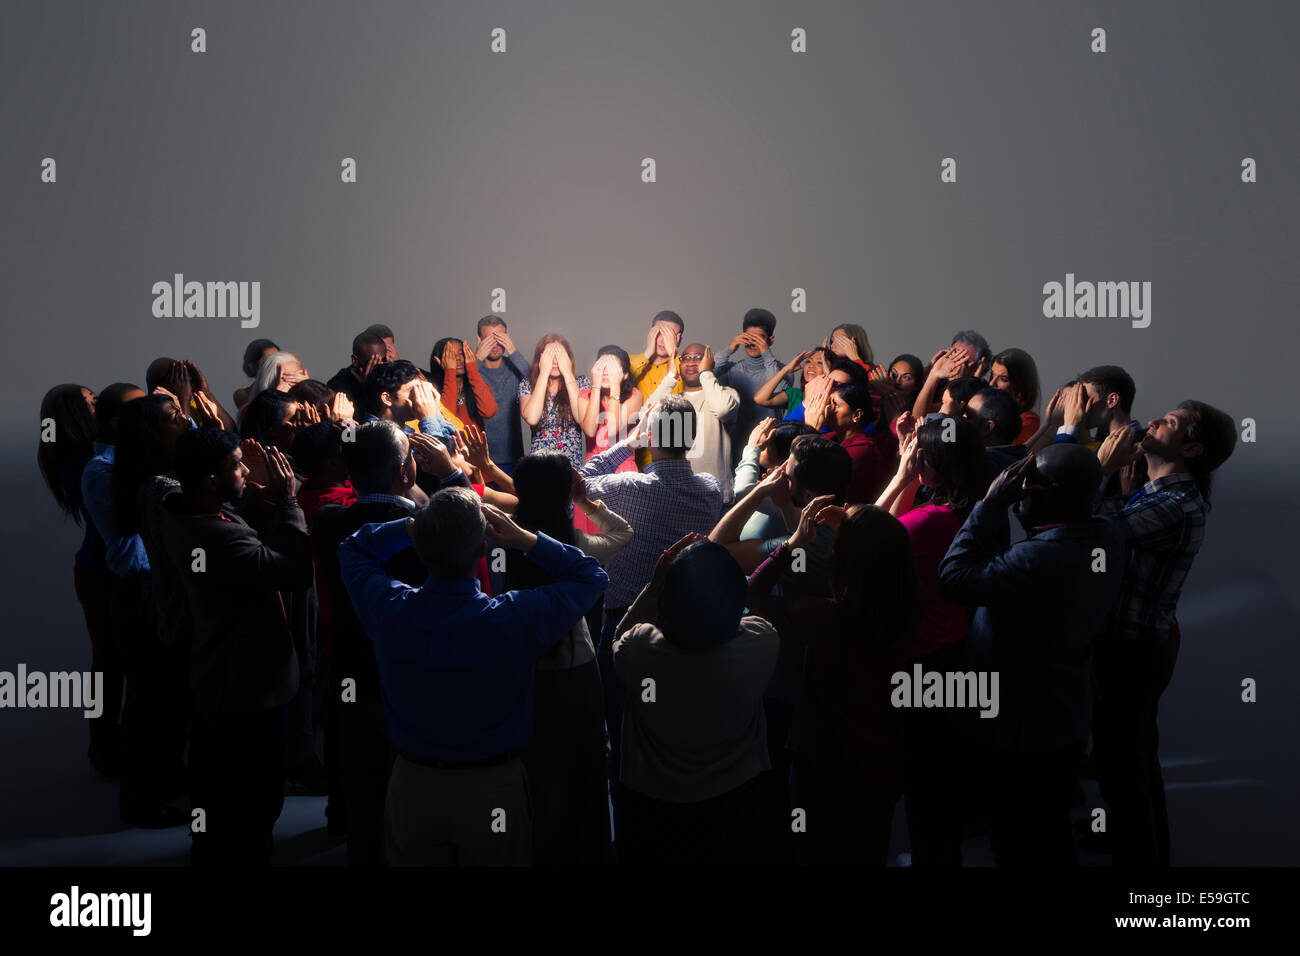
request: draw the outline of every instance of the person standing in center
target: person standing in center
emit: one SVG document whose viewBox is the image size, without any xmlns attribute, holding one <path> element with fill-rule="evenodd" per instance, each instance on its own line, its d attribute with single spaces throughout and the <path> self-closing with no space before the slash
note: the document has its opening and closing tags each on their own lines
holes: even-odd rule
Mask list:
<svg viewBox="0 0 1300 956">
<path fill-rule="evenodd" d="M 530 379 L 518 383 L 522 417 L 532 429 L 531 453 L 554 451 L 566 455 L 575 468 L 581 468 L 586 458 L 586 438 L 580 426 L 586 402 L 580 397 L 582 390 L 592 387 L 586 375 L 575 375 L 572 351 L 565 337 L 553 333 L 543 336 L 536 346 Z"/>
</svg>

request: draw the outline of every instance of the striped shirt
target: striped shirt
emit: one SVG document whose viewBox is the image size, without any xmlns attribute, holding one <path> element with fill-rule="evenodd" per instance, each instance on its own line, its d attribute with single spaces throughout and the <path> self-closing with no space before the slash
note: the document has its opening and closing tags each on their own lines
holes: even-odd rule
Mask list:
<svg viewBox="0 0 1300 956">
<path fill-rule="evenodd" d="M 632 452 L 625 443 L 620 443 L 588 460 L 581 470 L 586 479 L 586 492 L 591 499 L 598 499 L 632 526 L 633 536 L 627 546 L 608 560 L 605 568 L 611 582 L 605 594 L 605 607 L 612 609 L 629 607 L 652 577 L 656 563 L 664 551 L 689 532 L 709 533 L 719 520 L 722 501 L 721 484 L 712 474 L 695 474 L 688 459 L 662 459 L 648 464 L 644 472 L 613 472 Z"/>
<path fill-rule="evenodd" d="M 1126 640 L 1146 640 L 1162 643 L 1168 639 L 1175 624 L 1175 613 L 1186 576 L 1201 546 L 1210 505 L 1201 495 L 1191 474 L 1179 473 L 1149 481 L 1123 505 L 1120 499 L 1107 500 L 1097 509 L 1122 525 L 1129 545 L 1129 561 L 1112 622 L 1111 633 Z"/>
</svg>

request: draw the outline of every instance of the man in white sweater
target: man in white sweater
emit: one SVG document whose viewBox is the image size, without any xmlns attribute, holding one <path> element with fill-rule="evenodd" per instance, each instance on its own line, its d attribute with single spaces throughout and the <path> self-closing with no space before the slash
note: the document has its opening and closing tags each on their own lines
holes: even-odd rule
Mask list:
<svg viewBox="0 0 1300 956">
<path fill-rule="evenodd" d="M 737 390 L 720 384 L 713 373 L 714 362 L 711 350 L 706 345 L 692 344 L 685 347 L 679 357 L 684 396 L 690 401 L 696 412 L 696 429 L 693 443 L 686 456 L 696 474 L 707 473 L 717 478 L 722 488 L 724 508 L 731 503 L 733 496 L 733 473 L 731 463 L 731 438 L 725 425 L 734 417 L 742 401 Z M 671 368 L 646 404 L 650 405 L 671 393 L 676 386 L 676 367 Z"/>
</svg>

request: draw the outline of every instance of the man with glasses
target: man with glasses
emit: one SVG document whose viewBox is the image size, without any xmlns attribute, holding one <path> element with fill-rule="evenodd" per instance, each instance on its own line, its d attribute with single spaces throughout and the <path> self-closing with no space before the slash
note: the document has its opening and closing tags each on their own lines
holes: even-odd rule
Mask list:
<svg viewBox="0 0 1300 956">
<path fill-rule="evenodd" d="M 692 343 L 679 356 L 681 382 L 684 396 L 690 401 L 696 412 L 693 442 L 686 456 L 695 474 L 710 474 L 717 478 L 722 488 L 724 509 L 733 501 L 733 472 L 731 464 L 731 437 L 726 426 L 735 416 L 741 404 L 741 396 L 737 390 L 719 383 L 714 373 L 714 360 L 710 347 Z M 673 391 L 677 381 L 676 368 L 669 371 L 647 404 L 660 400 Z"/>
</svg>

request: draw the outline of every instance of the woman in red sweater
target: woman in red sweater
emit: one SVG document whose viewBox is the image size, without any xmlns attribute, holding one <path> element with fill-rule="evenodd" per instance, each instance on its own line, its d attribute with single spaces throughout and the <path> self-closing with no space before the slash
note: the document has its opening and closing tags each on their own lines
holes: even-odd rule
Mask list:
<svg viewBox="0 0 1300 956">
<path fill-rule="evenodd" d="M 481 429 L 485 419 L 494 417 L 499 409 L 489 383 L 480 375 L 474 349 L 463 341 L 448 337 L 436 342 L 430 356 L 431 381 L 440 388 L 442 404 L 464 424 L 471 424 Z"/>
</svg>

